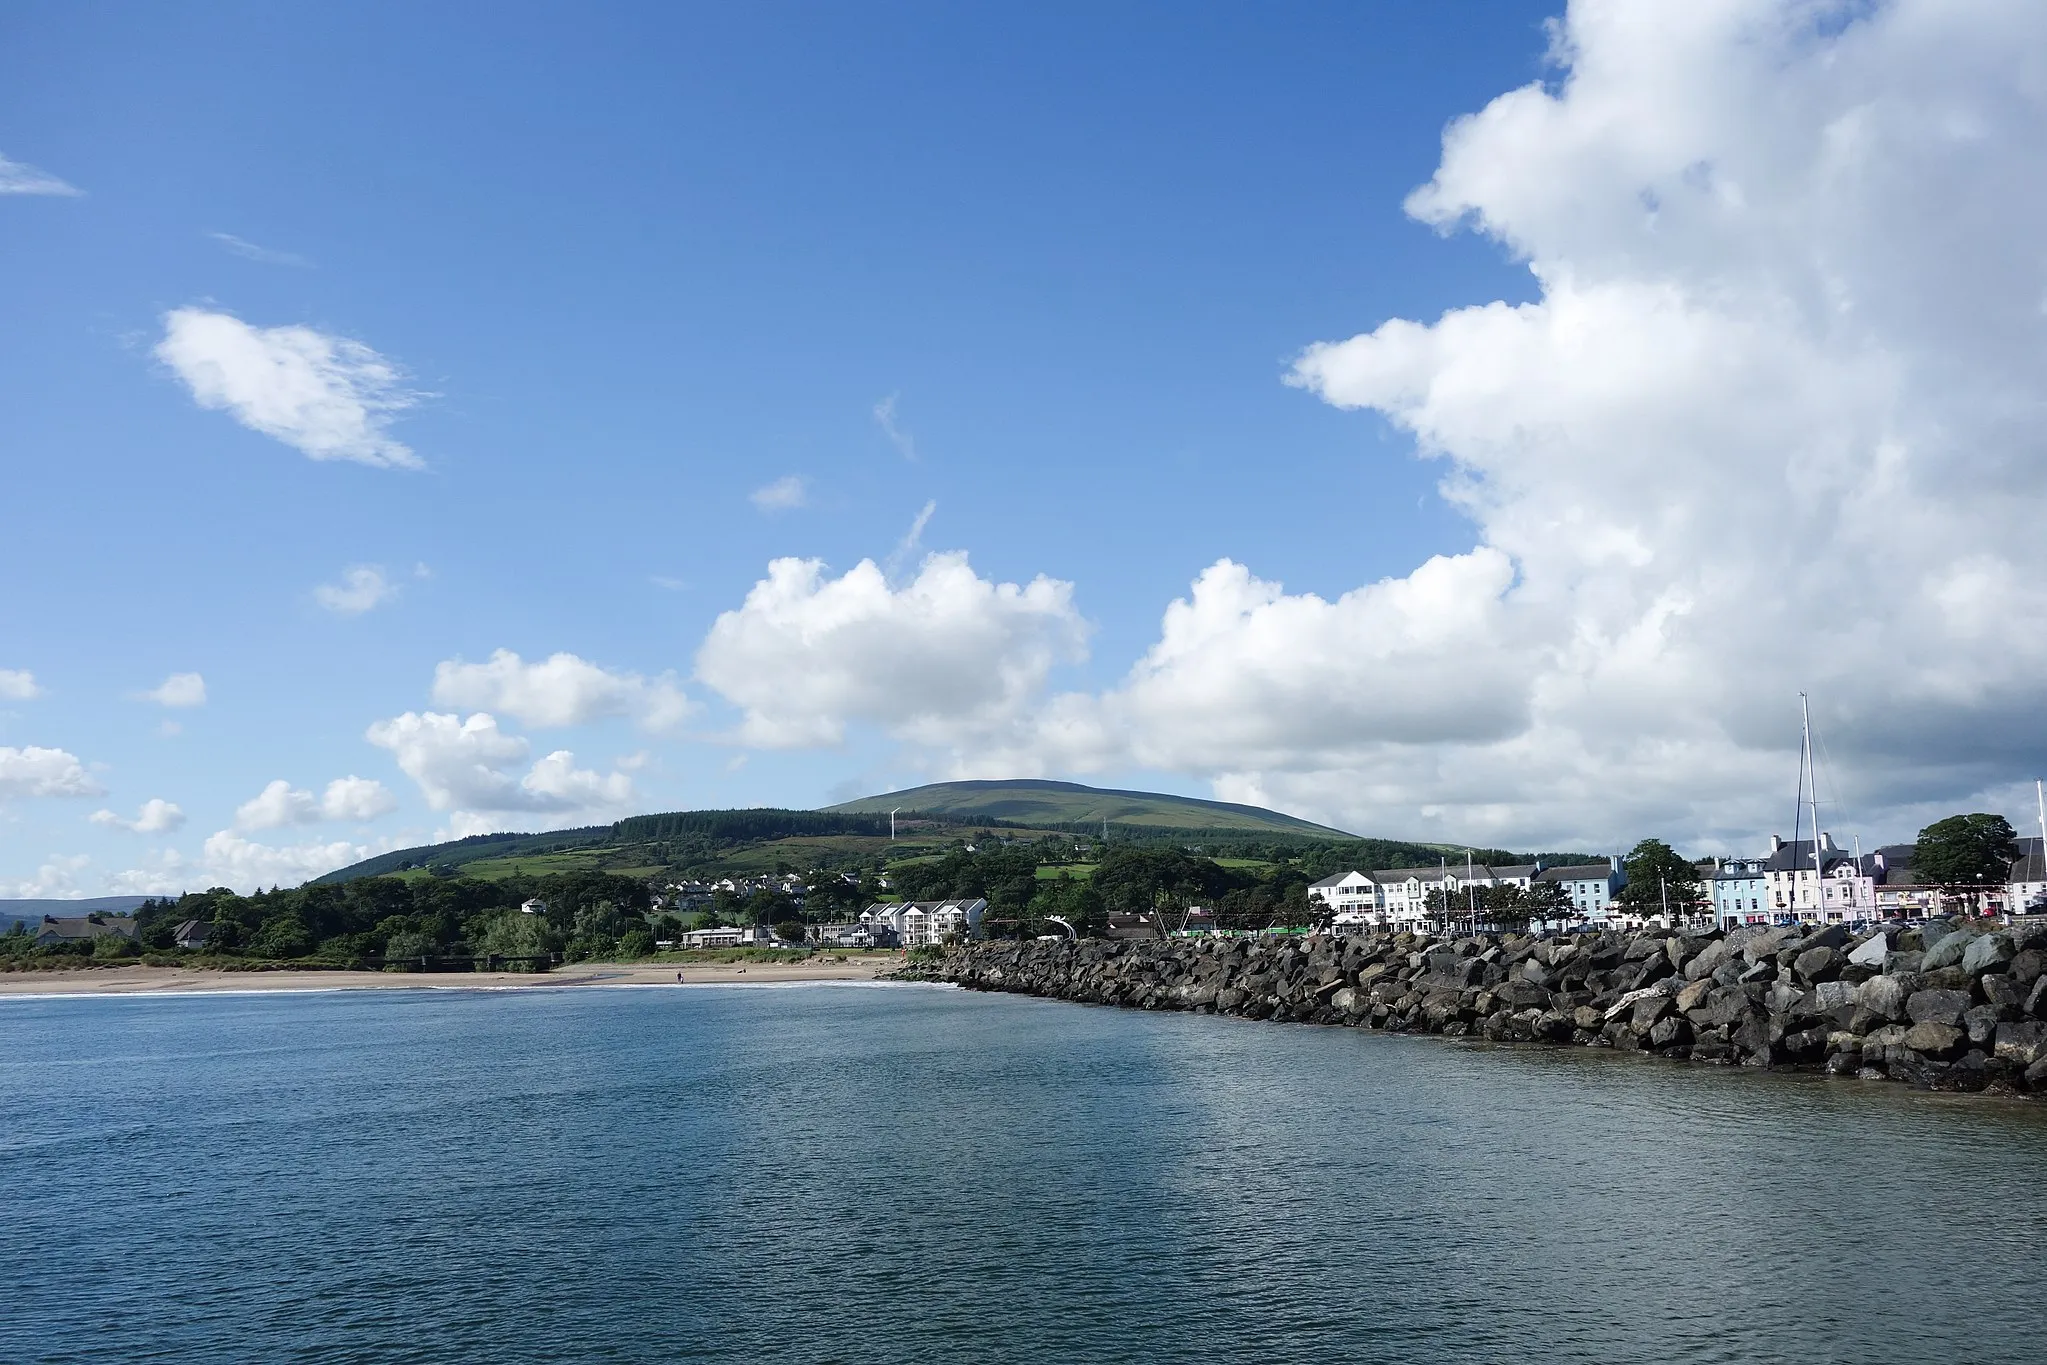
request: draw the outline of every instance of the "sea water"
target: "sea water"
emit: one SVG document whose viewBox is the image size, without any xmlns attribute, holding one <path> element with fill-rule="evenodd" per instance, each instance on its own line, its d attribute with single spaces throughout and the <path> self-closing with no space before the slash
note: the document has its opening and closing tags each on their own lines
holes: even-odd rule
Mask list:
<svg viewBox="0 0 2047 1365">
<path fill-rule="evenodd" d="M 932 987 L 799 987 L 350 992 L 0 1001 L 0 1361 L 1131 1361 L 2036 1362 L 2047 1356 L 2038 1304 L 2047 1206 L 2047 1111 L 2031 1104 L 1920 1095 L 1892 1086 L 1700 1068 L 1573 1050 L 1519 1050 L 1213 1018 L 1107 1010 Z"/>
</svg>

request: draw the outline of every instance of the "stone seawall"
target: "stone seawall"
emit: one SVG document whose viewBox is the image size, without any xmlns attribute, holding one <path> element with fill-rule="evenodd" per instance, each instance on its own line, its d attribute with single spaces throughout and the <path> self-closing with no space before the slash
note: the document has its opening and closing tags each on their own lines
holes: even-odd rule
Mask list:
<svg viewBox="0 0 2047 1365">
<path fill-rule="evenodd" d="M 1938 921 L 1927 926 L 1851 937 L 1846 929 L 1746 928 L 1695 935 L 1598 933 L 1544 938 L 1507 934 L 1436 940 L 1404 933 L 1305 939 L 1187 939 L 1157 942 L 982 942 L 950 950 L 935 976 L 970 989 L 1022 993 L 1077 1002 L 1524 1042 L 1606 1047 L 1700 1062 L 1811 1069 L 1945 1090 L 2047 1094 L 2047 928 L 1992 933 Z"/>
</svg>

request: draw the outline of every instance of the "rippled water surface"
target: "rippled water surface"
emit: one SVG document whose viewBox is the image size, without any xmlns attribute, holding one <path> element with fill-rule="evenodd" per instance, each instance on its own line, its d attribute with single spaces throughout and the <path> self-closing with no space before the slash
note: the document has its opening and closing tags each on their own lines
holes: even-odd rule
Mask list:
<svg viewBox="0 0 2047 1365">
<path fill-rule="evenodd" d="M 1924 1096 L 1885 1086 L 1696 1069 L 1592 1053 L 1500 1050 L 1314 1028 L 1116 1011 L 920 987 L 683 988 L 0 1000 L 0 1360 L 620 1361 L 2012 1361 L 2047 1359 L 2038 1304 L 2047 1207 L 2047 1115 L 2038 1106 Z"/>
</svg>

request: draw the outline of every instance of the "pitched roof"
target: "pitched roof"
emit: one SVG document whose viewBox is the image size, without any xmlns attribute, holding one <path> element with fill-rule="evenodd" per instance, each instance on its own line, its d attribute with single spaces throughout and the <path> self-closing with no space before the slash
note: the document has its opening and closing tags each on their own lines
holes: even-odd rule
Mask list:
<svg viewBox="0 0 2047 1365">
<path fill-rule="evenodd" d="M 111 936 L 133 939 L 137 938 L 139 930 L 131 917 L 91 915 L 79 917 L 58 917 L 45 915 L 37 929 L 37 938 L 47 936 L 66 941 L 81 941 Z"/>
<path fill-rule="evenodd" d="M 1595 863 L 1546 868 L 1538 876 L 1538 881 L 1551 882 L 1590 880 L 1605 880 L 1613 875 L 1613 869 L 1610 863 Z"/>
</svg>

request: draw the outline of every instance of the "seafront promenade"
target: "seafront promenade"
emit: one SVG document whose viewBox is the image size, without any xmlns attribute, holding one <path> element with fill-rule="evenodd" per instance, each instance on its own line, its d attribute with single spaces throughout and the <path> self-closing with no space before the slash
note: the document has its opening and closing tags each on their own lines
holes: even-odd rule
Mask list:
<svg viewBox="0 0 2047 1365">
<path fill-rule="evenodd" d="M 952 950 L 935 976 L 971 989 L 1021 993 L 1079 1002 L 1516 1042 L 1600 1047 L 1699 1062 L 1808 1069 L 1939 1090 L 2047 1094 L 2047 929 L 2000 930 L 1936 921 L 1920 927 L 1880 929 L 1852 937 L 1847 929 L 1749 928 L 1676 936 L 1657 931 L 1550 937 L 1482 935 L 1442 940 L 1407 934 L 1328 936 L 1285 942 L 1244 938 L 1116 942 L 977 943 Z"/>
</svg>

